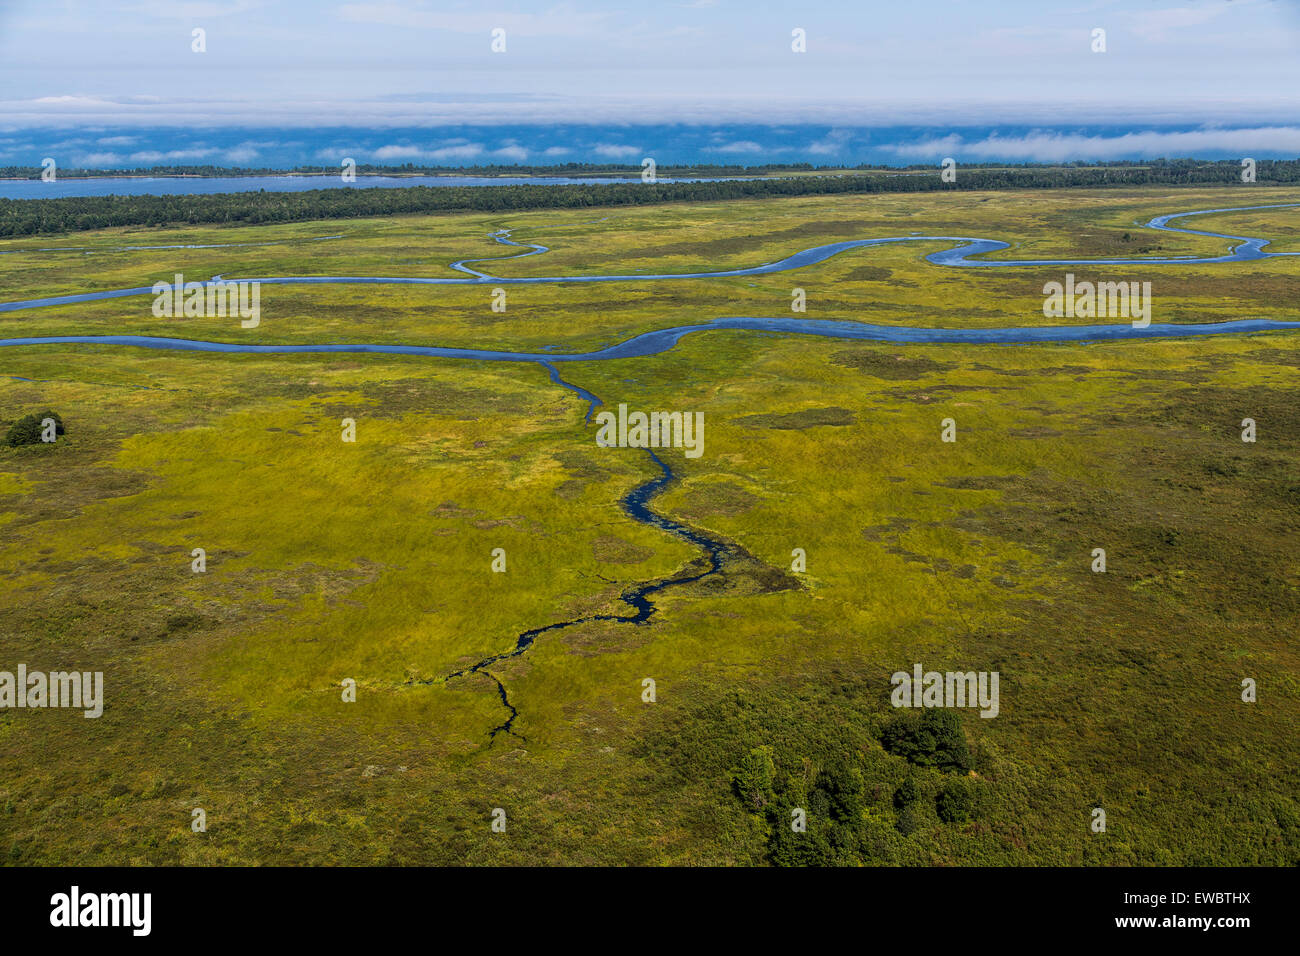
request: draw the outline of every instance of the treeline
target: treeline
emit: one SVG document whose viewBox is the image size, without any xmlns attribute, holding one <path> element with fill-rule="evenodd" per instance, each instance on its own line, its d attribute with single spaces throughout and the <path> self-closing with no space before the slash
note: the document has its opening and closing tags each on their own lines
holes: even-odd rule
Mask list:
<svg viewBox="0 0 1300 956">
<path fill-rule="evenodd" d="M 955 183 L 943 182 L 936 167 L 933 174 L 845 175 L 671 183 L 636 182 L 596 185 L 523 185 L 362 189 L 329 188 L 292 193 L 266 191 L 199 195 L 72 197 L 26 200 L 0 200 L 0 238 L 45 235 L 123 226 L 144 226 L 279 223 L 467 211 L 495 212 L 538 209 L 566 209 L 790 196 L 1043 188 L 1098 188 L 1146 185 L 1170 186 L 1241 185 L 1241 167 L 1237 161 L 1207 163 L 1164 163 L 1140 166 L 1113 165 L 1063 168 L 1029 167 L 987 169 L 959 167 Z M 1300 161 L 1259 161 L 1256 171 L 1256 184 L 1283 185 L 1300 183 Z"/>
<path fill-rule="evenodd" d="M 904 758 L 910 766 L 898 780 L 899 768 L 878 757 L 867 760 L 861 751 L 781 760 L 774 748 L 763 744 L 748 751 L 732 774 L 732 788 L 745 810 L 764 822 L 767 836 L 766 861 L 778 866 L 858 866 L 882 863 L 882 854 L 898 854 L 906 839 L 936 823 L 963 826 L 984 813 L 988 792 L 966 774 L 975 766 L 958 715 L 952 711 L 928 710 L 919 715 L 913 712 L 894 716 L 881 728 L 880 741 L 884 752 Z"/>
</svg>

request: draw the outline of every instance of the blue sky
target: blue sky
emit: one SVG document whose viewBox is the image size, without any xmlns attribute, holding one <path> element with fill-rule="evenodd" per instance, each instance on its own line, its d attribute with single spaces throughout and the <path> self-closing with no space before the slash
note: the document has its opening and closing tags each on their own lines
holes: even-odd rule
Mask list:
<svg viewBox="0 0 1300 956">
<path fill-rule="evenodd" d="M 1300 156 L 1300 5 L 1294 0 L 1037 0 L 872 2 L 528 2 L 300 2 L 296 0 L 147 0 L 100 4 L 78 0 L 0 1 L 0 131 L 13 146 L 26 130 L 103 131 L 100 153 L 124 158 L 178 151 L 133 147 L 131 129 L 222 127 L 285 130 L 324 126 L 404 130 L 391 144 L 368 139 L 363 161 L 541 161 L 546 148 L 514 146 L 489 134 L 412 143 L 410 129 L 586 123 L 616 129 L 641 125 L 779 124 L 818 127 L 824 143 L 840 128 L 923 127 L 911 140 L 894 143 L 898 163 L 960 148 L 970 160 L 1209 154 L 1220 151 Z M 256 146 L 233 143 L 214 162 L 257 162 Z M 207 53 L 191 52 L 191 30 L 206 30 Z M 806 30 L 807 53 L 791 52 L 791 30 Z M 506 53 L 491 52 L 491 30 L 505 29 Z M 1092 52 L 1093 29 L 1106 30 L 1106 53 Z M 614 135 L 606 145 L 635 151 L 641 144 Z M 720 145 L 743 158 L 747 140 Z"/>
</svg>

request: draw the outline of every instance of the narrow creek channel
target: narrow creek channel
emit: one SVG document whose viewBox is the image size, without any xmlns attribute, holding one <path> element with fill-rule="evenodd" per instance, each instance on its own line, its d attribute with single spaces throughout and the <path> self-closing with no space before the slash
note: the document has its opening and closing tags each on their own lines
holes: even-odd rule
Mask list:
<svg viewBox="0 0 1300 956">
<path fill-rule="evenodd" d="M 652 597 L 671 588 L 690 585 L 721 571 L 725 560 L 735 552 L 731 545 L 653 511 L 649 503 L 673 483 L 677 477 L 669 466 L 651 449 L 644 450 L 659 472 L 627 493 L 618 503 L 622 512 L 637 522 L 664 531 L 702 550 L 709 566 L 703 571 L 683 570 L 674 575 L 633 585 L 622 592 L 618 598 L 631 610 L 626 614 L 596 614 L 552 623 L 518 633 L 510 649 L 483 659 L 474 664 L 439 678 L 407 680 L 407 685 L 445 683 L 475 674 L 482 674 L 494 680 L 503 707 L 507 714 L 504 722 L 492 729 L 489 735 L 491 742 L 501 733 L 527 740 L 513 728 L 520 711 L 511 701 L 505 684 L 491 669 L 495 664 L 523 655 L 544 634 L 594 622 L 613 622 L 636 625 L 646 624 L 657 609 Z M 589 425 L 595 410 L 603 401 L 593 393 L 562 379 L 554 365 L 543 361 L 537 363 L 548 371 L 552 382 L 575 393 L 589 403 L 583 425 Z"/>
</svg>

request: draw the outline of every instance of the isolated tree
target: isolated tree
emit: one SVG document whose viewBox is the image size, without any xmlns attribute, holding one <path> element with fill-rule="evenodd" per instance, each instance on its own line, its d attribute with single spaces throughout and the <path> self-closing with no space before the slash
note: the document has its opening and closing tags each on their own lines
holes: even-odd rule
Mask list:
<svg viewBox="0 0 1300 956">
<path fill-rule="evenodd" d="M 56 435 L 61 435 L 65 434 L 65 429 L 63 421 L 60 415 L 56 412 L 47 409 L 36 416 L 38 421 L 42 422 L 47 418 L 53 419 L 55 423 L 55 429 Z"/>
<path fill-rule="evenodd" d="M 970 821 L 974 810 L 974 795 L 968 782 L 962 778 L 953 778 L 948 780 L 936 798 L 936 812 L 940 819 L 947 823 L 958 823 Z"/>
<path fill-rule="evenodd" d="M 893 796 L 893 803 L 896 809 L 901 809 L 918 800 L 918 791 L 913 777 L 909 775 L 895 790 Z"/>
<path fill-rule="evenodd" d="M 733 786 L 747 807 L 756 812 L 761 812 L 775 801 L 774 784 L 775 768 L 772 756 L 772 749 L 768 746 L 760 746 L 750 750 L 741 761 L 740 767 L 733 775 Z"/>
<path fill-rule="evenodd" d="M 951 771 L 965 771 L 971 768 L 971 758 L 958 715 L 954 711 L 943 709 L 925 709 L 919 716 L 914 712 L 900 714 L 888 721 L 882 731 L 881 744 L 888 752 L 903 757 L 913 764 Z"/>
<path fill-rule="evenodd" d="M 55 432 L 57 436 L 66 433 L 61 417 L 53 411 L 47 410 L 37 414 L 29 414 L 14 422 L 6 434 L 6 443 L 12 447 L 30 444 L 42 444 L 43 422 L 47 419 L 53 419 L 55 423 Z"/>
</svg>

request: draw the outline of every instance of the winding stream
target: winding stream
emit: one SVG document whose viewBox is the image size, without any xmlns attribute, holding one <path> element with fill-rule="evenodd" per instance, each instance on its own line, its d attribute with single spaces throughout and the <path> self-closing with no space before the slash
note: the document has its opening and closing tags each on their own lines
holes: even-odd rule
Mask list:
<svg viewBox="0 0 1300 956">
<path fill-rule="evenodd" d="M 558 354 L 409 345 L 355 344 L 256 345 L 137 335 L 63 335 L 0 339 L 0 346 L 59 344 L 117 345 L 181 351 L 268 354 L 382 353 L 491 361 L 536 363 L 548 371 L 551 381 L 589 402 L 583 424 L 589 425 L 601 398 L 561 377 L 555 363 L 624 359 L 656 355 L 670 350 L 687 334 L 717 330 L 739 330 L 906 343 L 1017 344 L 1194 336 L 1300 329 L 1300 323 L 1254 319 L 1205 324 L 1153 324 L 1141 329 L 1131 325 L 1037 326 L 994 329 L 954 329 L 883 326 L 847 321 L 744 316 L 715 318 L 709 321 L 647 332 L 594 351 Z M 1214 213 L 1300 206 L 1292 203 L 1173 213 L 1151 219 L 1146 228 L 1214 237 L 1235 242 L 1228 254 L 1212 257 L 1159 257 L 1108 259 L 1002 260 L 970 258 L 1010 248 L 1005 241 L 964 237 L 914 236 L 850 240 L 805 249 L 779 261 L 748 268 L 702 273 L 498 278 L 469 265 L 544 254 L 547 246 L 513 241 L 505 228 L 490 235 L 499 243 L 526 250 L 509 256 L 456 260 L 449 268 L 467 274 L 467 278 L 363 277 L 272 277 L 255 280 L 265 284 L 534 284 L 572 282 L 651 281 L 763 275 L 815 265 L 849 249 L 903 242 L 951 241 L 959 244 L 924 257 L 939 266 L 992 268 L 1070 265 L 1179 265 L 1242 262 L 1300 253 L 1266 253 L 1269 240 L 1172 227 L 1170 221 Z M 519 714 L 501 680 L 491 670 L 496 664 L 524 654 L 541 635 L 596 621 L 642 625 L 657 612 L 653 597 L 671 588 L 689 585 L 719 572 L 735 547 L 655 512 L 649 503 L 675 480 L 674 472 L 650 449 L 645 450 L 658 473 L 629 492 L 618 505 L 634 521 L 659 529 L 702 550 L 706 568 L 689 565 L 675 575 L 634 585 L 622 591 L 618 599 L 629 609 L 627 614 L 597 614 L 557 622 L 520 632 L 509 649 L 442 677 L 407 680 L 407 685 L 444 683 L 478 673 L 494 680 L 507 719 L 489 732 L 493 742 L 500 733 L 519 736 L 512 727 Z M 0 313 L 134 296 L 152 295 L 152 286 L 84 293 L 0 304 Z"/>
<path fill-rule="evenodd" d="M 483 659 L 468 667 L 439 678 L 425 680 L 411 679 L 406 684 L 425 684 L 443 683 L 480 672 L 494 680 L 502 704 L 508 713 L 506 720 L 489 732 L 493 741 L 500 732 L 521 737 L 512 729 L 519 712 L 510 701 L 505 685 L 490 669 L 496 663 L 523 655 L 542 634 L 594 622 L 611 622 L 640 625 L 647 622 L 657 609 L 651 597 L 670 588 L 692 584 L 720 571 L 724 561 L 734 550 L 726 543 L 650 510 L 649 503 L 677 478 L 670 468 L 650 449 L 644 449 L 661 473 L 634 488 L 619 501 L 620 509 L 635 521 L 664 531 L 703 550 L 708 562 L 708 568 L 695 574 L 687 571 L 635 585 L 623 591 L 618 598 L 631 610 L 631 614 L 597 614 L 553 623 L 521 632 L 509 650 Z M 562 379 L 555 367 L 543 362 L 553 382 L 577 394 L 589 403 L 583 424 L 589 424 L 595 408 L 604 402 L 591 392 Z"/>
<path fill-rule="evenodd" d="M 1300 203 L 1291 203 L 1180 212 L 1156 217 L 1145 223 L 1146 228 L 1220 238 L 1236 242 L 1228 254 L 1209 257 L 1173 257 L 1005 260 L 969 258 L 1010 248 L 1010 244 L 1000 240 L 947 236 L 899 236 L 844 241 L 812 247 L 775 262 L 752 267 L 721 271 L 688 273 L 527 277 L 503 277 L 468 268 L 467 263 L 514 259 L 544 253 L 548 247 L 511 241 L 508 229 L 490 234 L 498 243 L 526 248 L 531 251 L 503 257 L 457 260 L 450 268 L 467 273 L 468 277 L 297 276 L 255 277 L 233 280 L 220 275 L 209 281 L 256 281 L 264 285 L 285 284 L 399 284 L 436 285 L 584 283 L 737 277 L 771 274 L 818 264 L 850 249 L 897 243 L 949 241 L 960 245 L 924 256 L 926 260 L 938 266 L 992 268 L 1071 265 L 1204 265 L 1300 255 L 1296 253 L 1268 253 L 1263 250 L 1270 240 L 1172 227 L 1168 222 L 1193 216 L 1248 210 L 1297 207 Z M 0 304 L 0 313 L 153 294 L 152 286 L 65 295 Z"/>
</svg>

